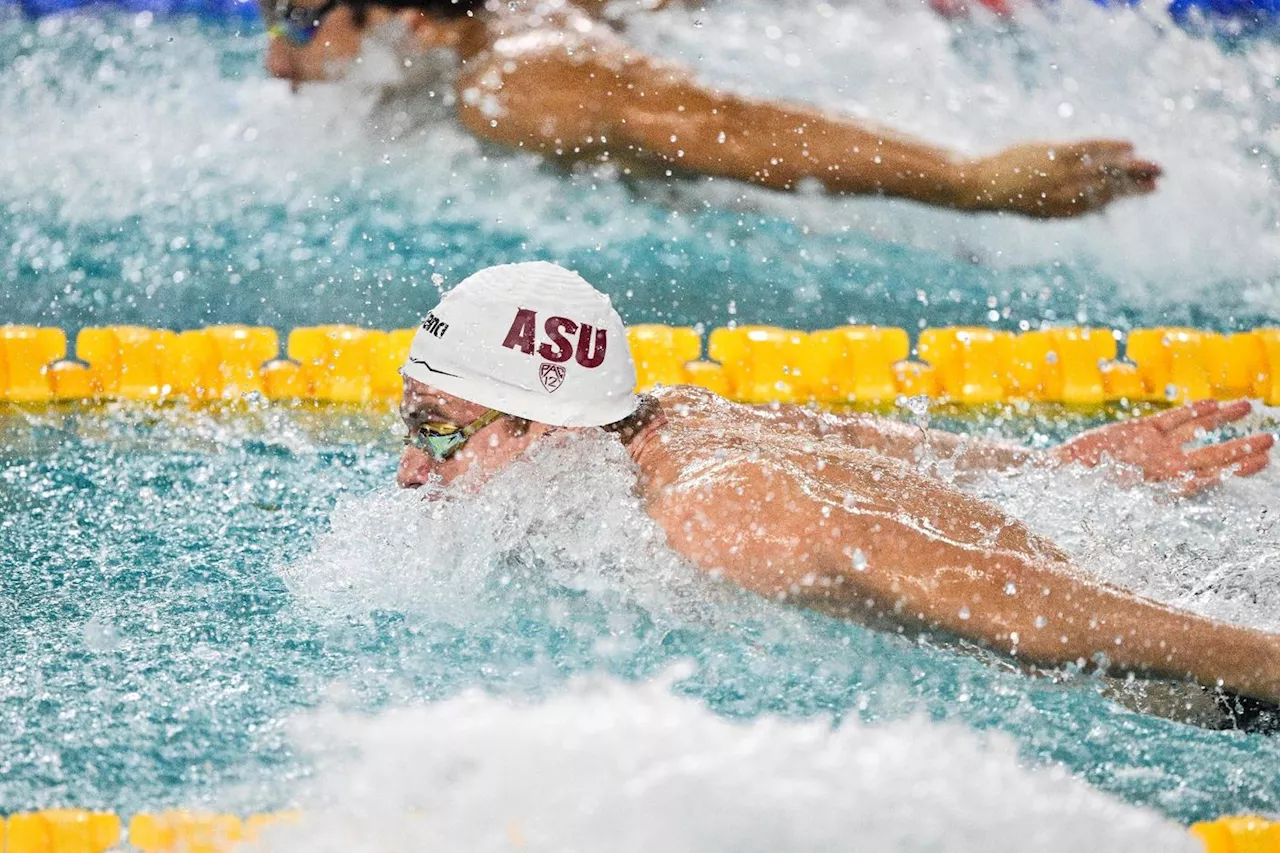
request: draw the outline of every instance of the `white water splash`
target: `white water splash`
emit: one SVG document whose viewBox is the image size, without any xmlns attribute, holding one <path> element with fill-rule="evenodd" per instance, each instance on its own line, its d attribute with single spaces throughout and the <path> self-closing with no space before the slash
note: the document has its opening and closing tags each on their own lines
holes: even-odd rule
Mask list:
<svg viewBox="0 0 1280 853">
<path fill-rule="evenodd" d="M 505 615 L 505 605 L 490 591 L 514 584 L 563 587 L 612 600 L 633 601 L 653 612 L 700 610 L 699 603 L 715 593 L 666 546 L 663 533 L 646 513 L 635 491 L 635 468 L 624 448 L 613 436 L 591 432 L 543 442 L 476 491 L 457 483 L 442 500 L 426 500 L 420 492 L 391 490 L 341 501 L 334 511 L 331 530 L 318 538 L 311 555 L 280 570 L 299 597 L 321 615 L 361 616 L 379 608 L 402 611 L 458 624 L 486 624 Z"/>
<path fill-rule="evenodd" d="M 435 705 L 397 709 L 371 718 L 327 712 L 310 717 L 293 731 L 297 742 L 315 755 L 318 771 L 299 803 L 307 814 L 299 825 L 272 829 L 261 846 L 276 853 L 342 851 L 539 851 L 639 853 L 658 851 L 788 851 L 981 851 L 1194 851 L 1200 847 L 1184 830 L 1157 815 L 1100 794 L 1059 767 L 1027 769 L 1010 740 L 920 718 L 884 726 L 759 718 L 747 723 L 726 721 L 695 701 L 672 696 L 664 679 L 638 686 L 611 682 L 581 684 L 538 704 L 514 703 L 474 692 Z"/>
</svg>

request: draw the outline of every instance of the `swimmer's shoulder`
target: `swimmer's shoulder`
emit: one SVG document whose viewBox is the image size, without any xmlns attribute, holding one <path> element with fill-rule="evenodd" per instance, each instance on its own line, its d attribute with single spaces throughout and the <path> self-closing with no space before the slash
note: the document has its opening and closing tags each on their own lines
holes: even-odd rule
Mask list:
<svg viewBox="0 0 1280 853">
<path fill-rule="evenodd" d="M 673 385 L 657 385 L 647 393 L 665 405 L 683 402 L 693 404 L 706 404 L 718 402 L 730 402 L 725 398 L 701 386 L 681 384 Z"/>
<path fill-rule="evenodd" d="M 742 406 L 702 387 L 690 385 L 660 385 L 648 392 L 659 403 L 669 420 L 712 419 L 726 425 L 736 419 Z"/>
</svg>

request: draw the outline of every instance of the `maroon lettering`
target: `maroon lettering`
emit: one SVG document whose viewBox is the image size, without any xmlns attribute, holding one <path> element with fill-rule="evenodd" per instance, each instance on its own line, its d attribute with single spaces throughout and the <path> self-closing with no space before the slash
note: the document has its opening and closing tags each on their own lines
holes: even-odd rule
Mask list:
<svg viewBox="0 0 1280 853">
<path fill-rule="evenodd" d="M 503 347 L 514 349 L 519 349 L 526 354 L 534 354 L 536 313 L 530 309 L 519 308 L 503 343 Z"/>
<path fill-rule="evenodd" d="M 544 329 L 555 349 L 545 343 L 541 344 L 538 350 L 539 354 L 543 359 L 555 363 L 562 363 L 568 360 L 573 354 L 573 345 L 565 335 L 571 335 L 578 330 L 578 323 L 563 317 L 554 316 L 547 319 Z"/>
<path fill-rule="evenodd" d="M 584 323 L 581 327 L 575 358 L 578 364 L 587 369 L 598 367 L 604 360 L 607 347 L 607 333 L 605 329 L 595 330 L 594 340 L 595 346 L 594 352 L 590 350 L 593 327 Z"/>
</svg>

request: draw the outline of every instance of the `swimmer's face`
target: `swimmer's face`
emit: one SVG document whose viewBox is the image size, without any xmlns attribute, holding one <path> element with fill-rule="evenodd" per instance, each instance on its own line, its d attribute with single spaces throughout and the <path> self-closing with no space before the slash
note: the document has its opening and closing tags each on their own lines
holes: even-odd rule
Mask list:
<svg viewBox="0 0 1280 853">
<path fill-rule="evenodd" d="M 404 488 L 415 488 L 427 483 L 431 475 L 437 475 L 445 485 L 468 471 L 485 476 L 503 468 L 525 451 L 540 431 L 538 424 L 526 430 L 512 417 L 502 417 L 473 434 L 463 446 L 442 462 L 416 447 L 406 446 L 401 458 L 397 476 L 398 484 Z M 400 414 L 407 432 L 411 433 L 427 423 L 462 427 L 472 423 L 488 411 L 485 407 L 449 395 L 406 377 L 400 408 Z"/>
<path fill-rule="evenodd" d="M 284 35 L 269 35 L 266 59 L 267 70 L 273 76 L 291 81 L 295 90 L 302 82 L 329 80 L 341 77 L 347 67 L 359 54 L 362 42 L 362 28 L 358 26 L 352 9 L 345 4 L 340 3 L 321 18 L 321 23 L 307 44 L 299 44 Z M 298 9 L 322 9 L 325 0 L 297 0 L 292 6 Z M 366 25 L 378 16 L 388 14 L 377 9 L 369 9 Z"/>
<path fill-rule="evenodd" d="M 413 36 L 400 48 L 411 52 L 440 48 L 455 48 L 461 40 L 467 27 L 467 19 L 440 19 L 413 9 L 393 9 L 367 4 L 361 21 L 346 3 L 340 3 L 320 17 L 320 24 L 307 44 L 300 44 L 283 35 L 269 36 L 265 67 L 272 76 L 291 81 L 295 92 L 302 83 L 341 79 L 360 55 L 366 35 L 394 19 L 399 19 Z M 297 0 L 290 4 L 293 8 L 325 10 L 326 0 Z M 262 0 L 271 4 L 264 12 L 269 22 L 277 7 L 276 0 Z"/>
</svg>

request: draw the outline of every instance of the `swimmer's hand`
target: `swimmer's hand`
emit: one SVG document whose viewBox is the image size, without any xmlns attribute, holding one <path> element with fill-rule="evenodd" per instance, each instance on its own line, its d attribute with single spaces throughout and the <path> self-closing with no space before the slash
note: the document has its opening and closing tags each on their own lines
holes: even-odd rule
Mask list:
<svg viewBox="0 0 1280 853">
<path fill-rule="evenodd" d="M 1108 460 L 1140 471 L 1146 482 L 1169 482 L 1178 496 L 1190 496 L 1217 486 L 1226 472 L 1246 477 L 1260 472 L 1270 463 L 1269 453 L 1276 439 L 1265 432 L 1187 450 L 1185 445 L 1205 433 L 1239 420 L 1251 412 L 1250 402 L 1241 400 L 1228 403 L 1207 400 L 1184 405 L 1155 415 L 1108 425 L 1084 432 L 1055 449 L 1051 455 L 1058 464 L 1080 463 L 1092 468 Z"/>
<path fill-rule="evenodd" d="M 1122 197 L 1153 192 L 1163 171 L 1157 163 L 1133 157 L 1133 143 L 1114 140 L 1089 140 L 1064 144 L 1040 143 L 1019 144 L 992 155 L 966 163 L 961 170 L 959 207 L 970 210 L 1009 211 L 1036 218 L 1076 217 L 1099 209 Z"/>
</svg>

